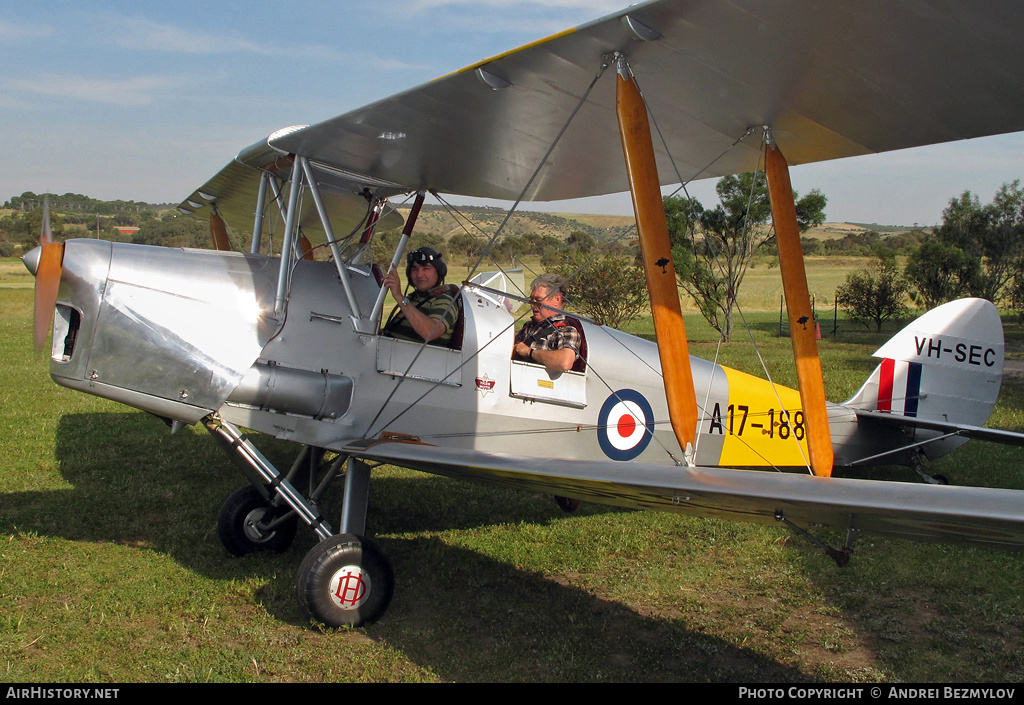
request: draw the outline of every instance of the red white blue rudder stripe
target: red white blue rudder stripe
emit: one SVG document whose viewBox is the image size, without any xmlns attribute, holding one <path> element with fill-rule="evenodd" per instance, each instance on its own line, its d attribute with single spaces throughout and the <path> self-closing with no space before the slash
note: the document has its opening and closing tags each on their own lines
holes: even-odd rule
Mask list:
<svg viewBox="0 0 1024 705">
<path fill-rule="evenodd" d="M 923 365 L 921 363 L 900 361 L 886 358 L 879 367 L 879 389 L 876 410 L 913 417 L 917 416 L 920 397 L 921 381 Z"/>
</svg>

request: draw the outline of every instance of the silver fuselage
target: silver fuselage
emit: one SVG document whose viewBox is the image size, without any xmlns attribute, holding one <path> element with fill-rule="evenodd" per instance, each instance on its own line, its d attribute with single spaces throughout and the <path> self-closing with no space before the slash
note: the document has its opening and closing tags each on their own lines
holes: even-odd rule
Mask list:
<svg viewBox="0 0 1024 705">
<path fill-rule="evenodd" d="M 382 337 L 354 317 L 333 264 L 299 260 L 291 274 L 286 309 L 274 315 L 274 295 L 280 260 L 258 255 L 154 247 L 89 240 L 67 241 L 53 338 L 51 374 L 57 384 L 122 402 L 169 419 L 193 423 L 214 412 L 231 423 L 292 441 L 330 449 L 383 434 L 406 434 L 429 444 L 555 459 L 632 460 L 673 465 L 684 458 L 669 422 L 656 344 L 606 327 L 583 323 L 588 362 L 585 371 L 553 374 L 541 367 L 510 360 L 515 329 L 522 325 L 493 294 L 468 286 L 461 293 L 463 315 L 461 349 L 446 349 Z M 698 358 L 691 359 L 701 417 L 696 459 L 698 465 L 801 467 L 805 451 L 794 393 Z M 906 442 L 901 433 L 863 433 L 851 408 L 830 404 L 830 421 L 837 466 Z M 360 311 L 370 311 L 381 288 L 367 265 L 348 266 L 352 290 Z"/>
</svg>

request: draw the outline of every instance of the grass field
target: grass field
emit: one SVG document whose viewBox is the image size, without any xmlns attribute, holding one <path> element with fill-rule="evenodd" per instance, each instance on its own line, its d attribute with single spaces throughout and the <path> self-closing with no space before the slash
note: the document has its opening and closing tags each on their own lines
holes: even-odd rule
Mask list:
<svg viewBox="0 0 1024 705">
<path fill-rule="evenodd" d="M 382 622 L 362 630 L 319 632 L 303 622 L 294 599 L 294 573 L 313 540 L 308 530 L 280 557 L 231 558 L 216 539 L 217 510 L 242 479 L 203 429 L 189 428 L 172 437 L 161 422 L 141 412 L 57 387 L 48 379 L 47 364 L 31 351 L 31 280 L 10 261 L 0 262 L 0 454 L 5 460 L 0 478 L 0 682 L 193 682 L 422 681 L 641 682 L 664 681 L 1016 682 L 1024 679 L 1024 607 L 1020 600 L 1024 555 L 863 537 L 849 566 L 840 570 L 818 550 L 783 529 L 584 505 L 576 514 L 564 515 L 550 499 L 389 468 L 377 470 L 371 498 L 369 529 L 396 566 L 397 596 Z M 973 443 L 932 467 L 958 483 L 1024 488 L 1024 451 Z M 885 338 L 846 328 L 839 339 L 821 343 L 829 398 L 847 397 L 871 370 L 870 352 Z M 777 380 L 792 384 L 789 341 L 773 336 L 778 305 L 749 313 L 755 338 Z M 991 425 L 1024 429 L 1024 384 L 1009 378 Z M 749 343 L 724 346 L 722 362 L 756 372 Z M 716 347 L 706 326 L 688 316 L 696 354 L 713 357 Z M 276 462 L 287 464 L 294 447 L 260 437 L 257 444 Z M 876 474 L 913 482 L 909 471 L 881 469 Z M 337 497 L 330 497 L 328 516 L 336 517 Z"/>
</svg>

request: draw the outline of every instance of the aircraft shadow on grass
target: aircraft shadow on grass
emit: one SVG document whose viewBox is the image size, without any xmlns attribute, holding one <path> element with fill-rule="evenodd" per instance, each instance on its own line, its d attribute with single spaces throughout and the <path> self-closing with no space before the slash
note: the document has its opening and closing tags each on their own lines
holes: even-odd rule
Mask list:
<svg viewBox="0 0 1024 705">
<path fill-rule="evenodd" d="M 467 529 L 499 522 L 550 523 L 567 517 L 547 497 L 430 476 L 376 479 L 371 497 L 373 528 L 392 559 L 399 586 L 387 618 L 366 629 L 371 638 L 383 640 L 443 679 L 471 680 L 502 658 L 523 669 L 491 677 L 544 680 L 554 668 L 569 678 L 585 679 L 588 670 L 607 673 L 609 668 L 636 679 L 785 681 L 806 680 L 809 675 L 719 638 L 688 629 L 678 621 L 647 617 L 618 602 L 603 599 L 563 581 L 516 567 L 432 537 L 394 538 L 404 532 Z M 233 559 L 218 542 L 215 526 L 220 503 L 239 484 L 235 470 L 205 434 L 168 434 L 152 416 L 133 412 L 65 415 L 59 420 L 56 455 L 60 474 L 73 489 L 0 494 L 0 529 L 12 532 L 30 532 L 77 541 L 116 543 L 165 553 L 182 566 L 214 579 L 228 580 L 262 575 L 268 580 L 258 591 L 259 602 L 276 618 L 295 625 L 304 623 L 293 601 L 293 575 L 314 536 L 306 530 L 284 555 Z M 581 653 L 594 653 L 594 642 L 610 657 L 606 664 L 586 663 Z M 625 510 L 583 504 L 579 516 Z M 554 624 L 562 634 L 556 641 L 545 637 Z"/>
<path fill-rule="evenodd" d="M 527 522 L 542 525 L 568 519 L 548 497 L 425 475 L 409 478 L 376 479 L 371 496 L 372 527 L 382 547 L 391 555 L 399 587 L 387 617 L 366 629 L 370 638 L 382 640 L 443 679 L 472 680 L 501 660 L 517 664 L 522 672 L 507 672 L 508 679 L 543 679 L 556 670 L 571 678 L 618 668 L 621 676 L 641 679 L 787 681 L 808 679 L 809 674 L 683 625 L 680 620 L 644 616 L 618 601 L 603 599 L 562 579 L 522 569 L 436 538 L 402 534 L 482 527 L 490 524 Z M 283 556 L 231 558 L 217 539 L 215 524 L 221 502 L 239 483 L 236 473 L 206 434 L 186 432 L 171 436 L 152 416 L 132 412 L 64 415 L 59 422 L 56 453 L 60 474 L 74 489 L 0 495 L 0 526 L 9 531 L 29 531 L 76 541 L 96 541 L 146 547 L 169 555 L 180 565 L 213 579 L 266 578 L 256 595 L 265 609 L 281 622 L 300 625 L 303 621 L 293 602 L 293 575 L 313 537 L 307 530 Z M 625 511 L 584 504 L 576 516 Z M 868 643 L 885 639 L 881 626 L 860 630 Z M 604 663 L 586 662 L 595 642 L 610 659 Z M 262 442 L 269 456 L 291 450 L 292 445 Z M 338 497 L 328 498 L 329 509 L 339 505 Z M 551 640 L 552 625 L 560 636 Z"/>
</svg>

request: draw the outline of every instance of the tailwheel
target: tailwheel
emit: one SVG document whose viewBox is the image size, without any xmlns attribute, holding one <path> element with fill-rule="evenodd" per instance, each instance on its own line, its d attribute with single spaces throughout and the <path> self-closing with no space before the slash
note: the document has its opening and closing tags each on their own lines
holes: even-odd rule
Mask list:
<svg viewBox="0 0 1024 705">
<path fill-rule="evenodd" d="M 928 484 L 949 485 L 949 480 L 945 475 L 941 474 L 930 475 L 926 470 L 927 466 L 927 460 L 923 453 L 919 452 L 912 458 L 910 466 L 918 476 Z"/>
<path fill-rule="evenodd" d="M 253 485 L 246 485 L 229 496 L 221 510 L 218 521 L 218 535 L 222 543 L 231 554 L 241 556 L 264 552 L 283 552 L 291 545 L 296 533 L 297 523 L 294 517 L 270 529 L 266 528 L 279 513 L 283 515 L 288 509 L 278 509 L 270 505 Z"/>
<path fill-rule="evenodd" d="M 313 548 L 306 556 L 298 570 L 296 585 L 299 606 L 311 620 L 332 627 L 358 627 L 377 621 L 388 608 L 394 589 L 394 578 L 391 565 L 379 548 L 368 539 L 351 534 L 341 534 L 326 539 Z"/>
</svg>

